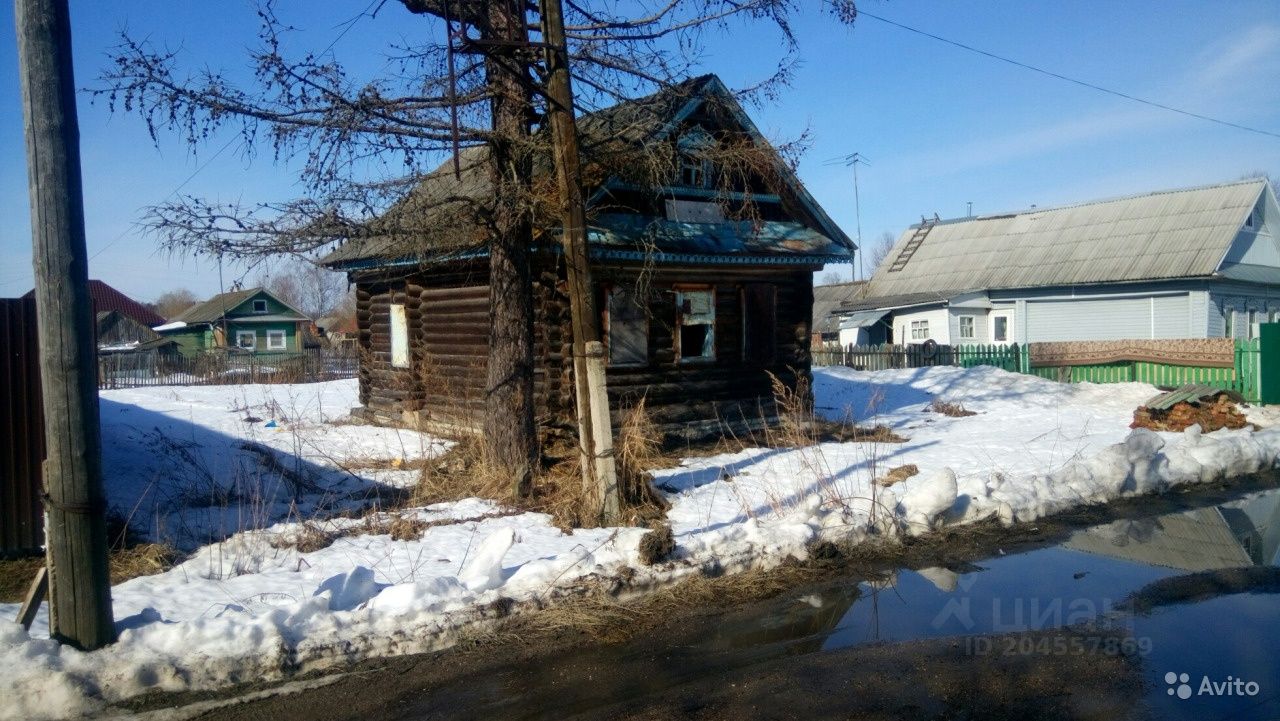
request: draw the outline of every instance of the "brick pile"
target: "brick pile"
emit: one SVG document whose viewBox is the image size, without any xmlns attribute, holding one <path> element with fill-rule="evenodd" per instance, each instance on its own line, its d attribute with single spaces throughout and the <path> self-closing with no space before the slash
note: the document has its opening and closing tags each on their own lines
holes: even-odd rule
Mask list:
<svg viewBox="0 0 1280 721">
<path fill-rule="evenodd" d="M 1144 406 L 1138 408 L 1135 412 L 1130 428 L 1145 428 L 1158 431 L 1169 431 L 1180 432 L 1195 424 L 1199 424 L 1204 432 L 1210 432 L 1224 428 L 1233 429 L 1245 428 L 1250 426 L 1235 402 L 1224 393 L 1210 398 L 1205 398 L 1197 403 L 1182 401 L 1166 410 L 1151 409 Z"/>
</svg>

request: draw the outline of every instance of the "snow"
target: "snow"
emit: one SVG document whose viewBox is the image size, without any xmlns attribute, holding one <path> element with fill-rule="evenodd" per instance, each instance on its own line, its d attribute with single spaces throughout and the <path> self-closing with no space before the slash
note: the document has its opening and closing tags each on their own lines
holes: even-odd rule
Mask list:
<svg viewBox="0 0 1280 721">
<path fill-rule="evenodd" d="M 827 417 L 888 426 L 909 439 L 904 443 L 823 443 L 794 448 L 753 448 L 685 461 L 654 473 L 672 504 L 668 517 L 678 544 L 676 563 L 642 566 L 636 550 L 645 529 L 611 528 L 561 531 L 543 514 L 518 512 L 479 498 L 378 514 L 369 520 L 337 517 L 312 522 L 337 538 L 324 548 L 303 552 L 288 544 L 306 531 L 298 518 L 272 502 L 252 521 L 194 550 L 183 563 L 161 574 L 133 579 L 112 588 L 120 641 L 89 654 L 49 642 L 43 614 L 30 635 L 14 624 L 0 621 L 0 664 L 12 670 L 0 678 L 0 719 L 63 717 L 102 711 L 107 704 L 152 690 L 210 689 L 376 655 L 423 651 L 448 646 L 465 626 L 484 623 L 494 602 L 507 598 L 521 614 L 595 579 L 613 579 L 629 566 L 636 589 L 667 583 L 709 567 L 728 573 L 804 556 L 815 540 L 894 539 L 991 517 L 1023 522 L 1070 508 L 1273 468 L 1280 457 L 1280 429 L 1171 433 L 1128 429 L 1133 409 L 1155 392 L 1143 384 L 1069 385 L 979 366 L 867 372 L 825 368 L 814 373 L 817 405 Z M 208 513 L 172 502 L 191 479 L 220 489 L 256 488 L 246 470 L 260 466 L 261 451 L 245 451 L 246 443 L 269 450 L 287 467 L 301 463 L 316 486 L 334 495 L 409 483 L 413 471 L 358 469 L 362 461 L 423 458 L 444 446 L 418 433 L 337 423 L 355 403 L 354 381 L 299 386 L 187 387 L 104 392 L 104 443 L 113 505 L 139 507 L 166 521 L 149 524 L 150 533 L 171 528 L 175 517 L 209 531 L 232 511 Z M 398 541 L 382 529 L 400 514 L 423 523 L 421 536 Z M 916 463 L 920 473 L 887 489 L 872 482 L 892 467 Z M 977 415 L 951 418 L 927 409 L 935 398 L 957 402 Z M 939 570 L 928 577 L 942 588 L 954 583 L 954 578 Z M 0 605 L 0 615 L 12 618 L 17 607 Z M 320 506 L 312 491 L 301 502 Z M 268 419 L 284 430 L 265 429 Z"/>
<path fill-rule="evenodd" d="M 418 473 L 380 466 L 410 463 L 439 453 L 449 446 L 446 442 L 413 431 L 348 423 L 350 409 L 359 404 L 356 379 L 311 384 L 174 386 L 101 391 L 100 396 L 105 484 L 110 508 L 147 539 L 170 542 L 186 550 L 289 517 L 305 519 L 362 506 L 383 491 L 413 484 Z"/>
</svg>

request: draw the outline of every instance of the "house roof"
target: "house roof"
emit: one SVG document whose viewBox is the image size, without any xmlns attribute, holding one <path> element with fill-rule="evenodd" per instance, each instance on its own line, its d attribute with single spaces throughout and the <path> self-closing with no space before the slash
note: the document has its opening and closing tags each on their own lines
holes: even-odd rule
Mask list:
<svg viewBox="0 0 1280 721">
<path fill-rule="evenodd" d="M 118 311 L 123 315 L 149 327 L 164 323 L 165 319 L 157 313 L 119 291 L 101 280 L 91 279 L 87 282 L 89 293 L 95 314 Z M 34 298 L 35 293 L 33 288 L 23 297 Z"/>
<path fill-rule="evenodd" d="M 889 270 L 922 225 L 908 227 L 873 275 L 868 292 L 869 299 L 924 294 L 947 296 L 970 290 L 1093 284 L 1210 276 L 1216 271 L 1266 186 L 1264 178 L 1230 183 L 1166 191 L 1059 207 L 942 221 L 933 226 L 899 270 Z"/>
<path fill-rule="evenodd" d="M 368 236 L 349 239 L 321 261 L 340 270 L 484 255 L 488 231 L 480 220 L 494 193 L 488 170 L 488 148 L 482 145 L 463 149 L 459 154 L 457 175 L 451 159 L 427 175 L 409 195 L 367 226 Z M 659 241 L 658 253 L 701 256 L 744 255 L 774 255 L 780 258 L 821 257 L 817 262 L 846 259 L 854 244 L 813 199 L 786 164 L 777 159 L 777 173 L 786 187 L 787 198 L 802 221 L 784 229 L 780 223 L 680 223 L 647 219 L 642 224 L 615 213 L 600 213 L 589 203 L 590 243 L 610 247 L 615 254 L 621 246 L 652 251 L 652 241 Z M 636 149 L 664 140 L 700 107 L 714 99 L 758 143 L 768 144 L 721 81 L 715 75 L 704 75 L 671 86 L 653 94 L 582 116 L 577 123 L 583 156 L 599 160 L 599 167 L 583 171 L 589 176 L 587 197 L 617 178 L 608 168 L 625 168 L 627 158 L 634 165 Z M 540 156 L 535 161 L 535 177 L 552 177 L 548 158 Z M 543 209 L 538 227 L 553 227 L 558 217 L 553 209 Z M 740 240 L 725 247 L 707 241 L 707 237 L 733 235 Z"/>
<path fill-rule="evenodd" d="M 285 306 L 289 312 L 271 315 L 274 320 L 307 320 L 306 316 L 270 292 L 262 288 L 252 288 L 221 293 L 208 300 L 191 307 L 172 319 L 173 323 L 181 322 L 187 325 L 216 322 L 241 305 L 260 294 L 266 295 Z"/>
<path fill-rule="evenodd" d="M 838 332 L 840 325 L 840 318 L 832 315 L 843 303 L 849 303 L 859 297 L 866 285 L 866 281 L 852 281 L 840 283 L 815 286 L 812 316 L 812 333 L 833 333 Z"/>
</svg>

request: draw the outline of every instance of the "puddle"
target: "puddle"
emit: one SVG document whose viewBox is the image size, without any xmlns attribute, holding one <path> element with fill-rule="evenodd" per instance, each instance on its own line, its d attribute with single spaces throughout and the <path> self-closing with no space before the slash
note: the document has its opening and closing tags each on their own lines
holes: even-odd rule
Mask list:
<svg viewBox="0 0 1280 721">
<path fill-rule="evenodd" d="M 846 606 L 834 628 L 824 634 L 820 649 L 827 651 L 871 643 L 966 636 L 966 653 L 1053 653 L 1062 649 L 1019 647 L 1009 638 L 992 642 L 977 637 L 1059 628 L 1101 620 L 1128 633 L 1122 651 L 1137 656 L 1145 686 L 1145 702 L 1155 717 L 1172 719 L 1237 718 L 1280 718 L 1280 595 L 1240 591 L 1239 587 L 1223 588 L 1214 570 L 1280 566 L 1280 491 L 1267 491 L 1215 506 L 1147 518 L 1122 520 L 1076 532 L 1058 546 L 987 559 L 955 569 L 936 568 L 901 572 L 883 582 L 860 584 L 861 594 L 851 600 L 847 593 L 815 594 L 815 603 Z M 1157 581 L 1201 573 L 1211 596 L 1216 588 L 1227 595 L 1160 605 L 1138 615 L 1127 610 L 1126 598 Z M 1178 696 L 1184 673 L 1191 695 Z M 1165 682 L 1167 673 L 1176 673 L 1173 684 Z"/>
</svg>

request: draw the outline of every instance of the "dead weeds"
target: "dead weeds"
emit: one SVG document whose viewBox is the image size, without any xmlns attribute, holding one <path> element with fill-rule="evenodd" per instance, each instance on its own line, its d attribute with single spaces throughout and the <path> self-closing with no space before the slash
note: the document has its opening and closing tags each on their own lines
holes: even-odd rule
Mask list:
<svg viewBox="0 0 1280 721">
<path fill-rule="evenodd" d="M 908 464 L 891 468 L 885 476 L 876 479 L 876 483 L 882 487 L 889 487 L 905 480 L 918 474 L 919 470 L 916 464 Z"/>
<path fill-rule="evenodd" d="M 934 399 L 928 408 L 932 412 L 941 414 L 950 417 L 968 417 L 977 415 L 977 412 L 966 410 L 961 402 L 946 401 L 940 399 Z"/>
</svg>

